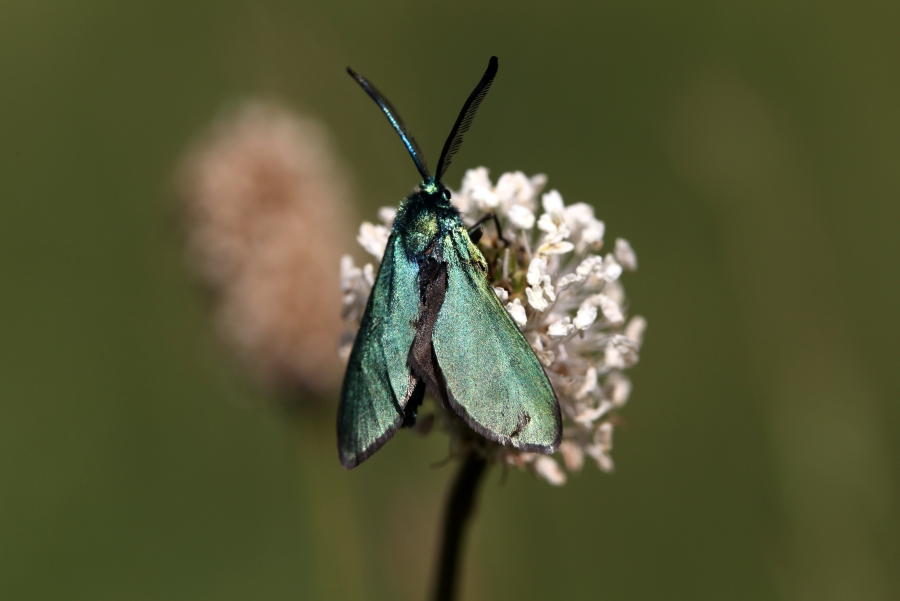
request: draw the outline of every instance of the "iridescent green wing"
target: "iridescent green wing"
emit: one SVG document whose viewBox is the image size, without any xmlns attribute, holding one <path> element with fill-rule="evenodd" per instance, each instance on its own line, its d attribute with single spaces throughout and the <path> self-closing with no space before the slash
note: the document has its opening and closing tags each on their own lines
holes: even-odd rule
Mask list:
<svg viewBox="0 0 900 601">
<path fill-rule="evenodd" d="M 475 430 L 487 438 L 527 451 L 548 453 L 556 451 L 561 438 L 561 418 L 559 404 L 547 376 L 529 344 L 500 302 L 488 283 L 484 258 L 471 242 L 465 229 L 459 227 L 448 233 L 443 242 L 443 260 L 448 268 L 446 292 L 435 324 L 432 341 L 438 365 L 445 381 L 450 405 Z"/>
<path fill-rule="evenodd" d="M 408 260 L 401 244 L 401 236 L 392 232 L 362 319 L 349 360 L 342 387 L 337 422 L 339 454 L 343 466 L 350 469 L 365 460 L 389 440 L 403 422 L 404 410 L 416 383 L 407 365 L 407 356 L 415 334 L 414 324 L 419 312 L 418 270 L 415 263 Z"/>
</svg>

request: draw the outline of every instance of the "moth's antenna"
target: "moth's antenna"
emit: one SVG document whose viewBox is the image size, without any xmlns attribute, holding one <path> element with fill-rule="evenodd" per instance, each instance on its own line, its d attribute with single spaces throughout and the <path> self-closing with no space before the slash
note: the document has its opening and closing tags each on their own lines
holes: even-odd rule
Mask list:
<svg viewBox="0 0 900 601">
<path fill-rule="evenodd" d="M 430 181 L 430 177 L 425 159 L 414 138 L 408 133 L 404 124 L 397 111 L 385 97 L 367 80 L 361 75 L 355 72 L 348 66 L 347 71 L 379 106 L 405 145 L 424 181 Z"/>
<path fill-rule="evenodd" d="M 458 150 L 461 145 L 463 136 L 469 129 L 480 104 L 488 92 L 498 69 L 498 60 L 496 56 L 492 56 L 486 71 L 481 79 L 466 101 L 444 145 L 438 164 L 435 179 L 439 183 L 451 162 L 452 157 Z"/>
</svg>

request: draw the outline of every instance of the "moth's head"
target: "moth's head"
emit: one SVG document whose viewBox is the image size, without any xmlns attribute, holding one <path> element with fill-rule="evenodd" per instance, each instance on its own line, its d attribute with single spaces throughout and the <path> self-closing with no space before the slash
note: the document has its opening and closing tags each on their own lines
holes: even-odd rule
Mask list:
<svg viewBox="0 0 900 601">
<path fill-rule="evenodd" d="M 439 201 L 443 201 L 449 203 L 451 198 L 451 191 L 441 182 L 430 178 L 423 181 L 420 185 L 421 193 L 430 200 Z"/>
</svg>

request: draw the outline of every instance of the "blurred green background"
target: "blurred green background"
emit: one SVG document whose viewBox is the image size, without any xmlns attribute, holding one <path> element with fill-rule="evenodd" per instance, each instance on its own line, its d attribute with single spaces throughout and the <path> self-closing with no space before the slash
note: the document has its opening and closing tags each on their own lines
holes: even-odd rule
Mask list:
<svg viewBox="0 0 900 601">
<path fill-rule="evenodd" d="M 342 70 L 348 63 L 369 77 L 395 102 L 428 155 L 434 158 L 459 108 L 492 53 L 500 57 L 501 72 L 447 180 L 457 185 L 466 167 L 546 172 L 568 202 L 590 201 L 612 236 L 628 237 L 639 254 L 641 270 L 625 279 L 632 305 L 651 324 L 614 451 L 618 472 L 609 477 L 589 466 L 560 490 L 517 471 L 502 485 L 496 469 L 485 485 L 465 565 L 464 599 L 688 599 L 883 600 L 900 598 L 899 500 L 900 292 L 896 263 L 900 250 L 900 4 L 889 2 L 398 2 L 6 0 L 0 4 L 0 260 L 3 277 L 0 388 L 0 599 L 422 599 L 427 589 L 441 504 L 452 470 L 429 467 L 444 456 L 446 438 L 400 435 L 362 468 L 346 473 L 335 458 L 332 407 L 284 420 L 228 371 L 186 267 L 172 212 L 171 175 L 186 148 L 227 102 L 250 96 L 271 96 L 326 122 L 350 171 L 362 218 L 373 220 L 375 207 L 396 203 L 417 180 L 413 165 L 377 111 Z"/>
</svg>

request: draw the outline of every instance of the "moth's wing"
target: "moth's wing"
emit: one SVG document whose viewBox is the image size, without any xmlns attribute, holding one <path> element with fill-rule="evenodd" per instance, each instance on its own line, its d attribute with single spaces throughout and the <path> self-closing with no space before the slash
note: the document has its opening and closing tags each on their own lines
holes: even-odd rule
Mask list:
<svg viewBox="0 0 900 601">
<path fill-rule="evenodd" d="M 348 363 L 341 392 L 337 423 L 339 455 L 345 468 L 354 467 L 369 457 L 390 439 L 403 422 L 404 410 L 416 384 L 407 364 L 407 356 L 415 334 L 414 324 L 419 313 L 418 270 L 416 263 L 408 260 L 402 247 L 401 236 L 392 233 L 361 322 Z"/>
<path fill-rule="evenodd" d="M 379 290 L 376 302 L 386 310 L 378 311 L 381 319 L 380 336 L 392 389 L 400 407 L 405 408 L 414 390 L 416 383 L 407 363 L 407 357 L 415 335 L 420 310 L 419 269 L 417 262 L 409 259 L 403 246 L 403 237 L 393 232 L 389 239 L 382 265 L 388 261 L 391 265 L 391 277 L 384 287 Z"/>
<path fill-rule="evenodd" d="M 562 432 L 560 408 L 554 391 L 544 370 L 530 346 L 489 285 L 485 271 L 485 262 L 479 250 L 473 245 L 462 227 L 450 232 L 444 239 L 443 258 L 447 266 L 447 289 L 435 326 L 432 340 L 437 362 L 446 383 L 448 401 L 456 412 L 474 429 L 487 438 L 531 452 L 552 453 L 558 448 Z"/>
</svg>

